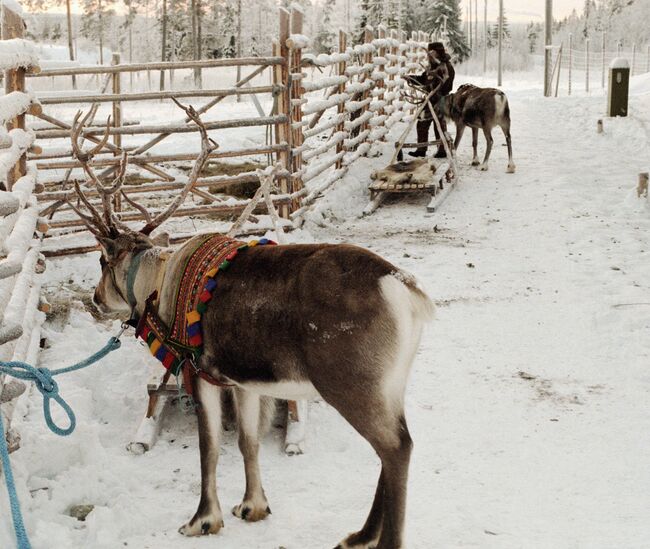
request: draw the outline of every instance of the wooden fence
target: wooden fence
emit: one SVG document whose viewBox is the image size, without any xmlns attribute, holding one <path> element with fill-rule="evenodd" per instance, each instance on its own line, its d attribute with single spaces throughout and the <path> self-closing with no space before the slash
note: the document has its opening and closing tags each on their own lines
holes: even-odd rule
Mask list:
<svg viewBox="0 0 650 549">
<path fill-rule="evenodd" d="M 0 41 L 0 70 L 4 71 L 7 93 L 0 97 L 0 317 L 0 361 L 24 361 L 35 364 L 40 342 L 40 328 L 45 316 L 39 309 L 45 307 L 40 301 L 40 275 L 45 267 L 40 251 L 40 240 L 34 237 L 37 231 L 44 232 L 48 228 L 39 218 L 37 205 L 33 192 L 38 189 L 36 169 L 26 167 L 26 152 L 38 150 L 34 143 L 34 134 L 25 130 L 25 114 L 39 114 L 40 106 L 34 97 L 24 91 L 25 74 L 38 72 L 38 59 L 31 43 L 21 39 L 24 27 L 21 17 L 4 7 L 3 35 L 14 39 Z M 25 389 L 24 383 L 0 376 L 0 408 L 5 426 L 9 426 L 17 398 Z M 19 446 L 19 437 L 14 429 L 8 428 L 7 436 L 11 452 Z"/>
<path fill-rule="evenodd" d="M 125 185 L 125 193 L 137 195 L 153 208 L 162 207 L 161 201 L 170 200 L 186 180 L 181 168 L 197 156 L 198 151 L 160 152 L 153 149 L 170 136 L 197 131 L 197 127 L 186 120 L 162 124 L 147 124 L 142 120 L 128 120 L 123 117 L 124 103 L 151 104 L 176 98 L 182 100 L 208 99 L 197 111 L 201 114 L 214 114 L 213 108 L 229 97 L 250 97 L 256 105 L 258 117 L 206 120 L 206 126 L 219 144 L 219 130 L 247 127 L 254 131 L 266 130 L 266 144 L 236 149 L 216 149 L 209 160 L 266 157 L 266 162 L 280 162 L 279 192 L 272 197 L 283 218 L 298 222 L 319 196 L 344 176 L 358 159 L 372 152 L 374 144 L 383 140 L 393 125 L 411 114 L 412 106 L 400 98 L 404 74 L 421 70 L 426 57 L 425 45 L 429 38 L 423 33 L 413 33 L 410 38 L 385 29 L 366 29 L 363 43 L 352 46 L 349 36 L 340 31 L 338 53 L 317 56 L 307 53 L 309 41 L 303 34 L 302 13 L 296 9 L 291 12 L 281 8 L 279 12 L 279 36 L 269 57 L 154 63 L 122 64 L 116 53 L 111 65 L 52 68 L 31 75 L 32 79 L 78 78 L 90 75 L 104 76 L 99 92 L 60 91 L 37 94 L 44 111 L 31 113 L 41 120 L 35 133 L 40 143 L 47 144 L 46 151 L 34 151 L 28 158 L 41 173 L 45 189 L 37 196 L 41 215 L 49 219 L 52 238 L 86 230 L 66 202 L 73 181 L 85 179 L 69 145 L 70 121 L 50 110 L 75 105 L 93 109 L 92 121 L 82 136 L 92 144 L 99 142 L 104 129 L 97 115 L 100 105 L 111 106 L 111 139 L 90 164 L 108 177 L 117 167 L 122 149 L 130 153 L 130 166 L 145 177 L 144 183 Z M 190 69 L 206 71 L 225 67 L 251 67 L 252 71 L 229 88 L 123 92 L 121 75 Z M 250 200 L 228 197 L 227 190 L 238 183 L 258 183 L 254 170 L 225 175 L 203 175 L 191 190 L 197 203 L 179 208 L 174 216 L 235 215 L 244 209 Z M 47 255 L 87 252 L 96 248 L 92 240 L 83 245 L 47 244 Z M 126 203 L 117 203 L 116 208 L 123 220 L 129 222 L 142 219 L 142 214 Z M 268 69 L 269 85 L 250 85 L 254 79 L 260 80 Z M 270 112 L 264 112 L 259 97 L 273 106 Z M 98 200 L 96 193 L 88 188 L 90 200 Z M 177 241 L 192 235 L 176 235 Z"/>
</svg>

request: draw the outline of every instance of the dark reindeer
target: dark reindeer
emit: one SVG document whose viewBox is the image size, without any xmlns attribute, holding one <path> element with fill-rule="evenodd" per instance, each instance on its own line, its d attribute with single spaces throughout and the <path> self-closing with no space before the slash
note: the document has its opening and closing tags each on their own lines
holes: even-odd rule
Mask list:
<svg viewBox="0 0 650 549">
<path fill-rule="evenodd" d="M 271 512 L 261 482 L 258 454 L 262 395 L 295 400 L 319 395 L 332 406 L 373 446 L 381 461 L 381 472 L 370 514 L 361 530 L 344 538 L 338 549 L 402 549 L 408 473 L 412 444 L 404 414 L 404 395 L 407 378 L 425 322 L 432 316 L 434 306 L 412 277 L 370 251 L 350 245 L 313 244 L 254 247 L 239 255 L 228 270 L 220 275 L 218 290 L 203 316 L 204 351 L 198 366 L 214 378 L 234 385 L 233 391 L 239 427 L 239 446 L 244 458 L 246 485 L 243 501 L 232 510 L 234 515 L 249 522 L 262 520 Z M 80 203 L 68 202 L 98 239 L 102 253 L 102 275 L 93 297 L 100 310 L 142 315 L 146 300 L 162 279 L 158 315 L 169 324 L 175 283 L 182 274 L 184 261 L 191 252 L 193 239 L 175 251 L 164 248 L 166 239 L 149 235 L 178 208 L 192 187 L 214 146 L 194 109 L 182 107 L 201 130 L 202 148 L 184 189 L 168 209 L 154 216 L 129 198 L 122 187 L 127 160 L 125 152 L 118 175 L 110 184 L 103 184 L 93 172 L 90 161 L 102 144 L 85 153 L 77 143 L 84 123 L 77 115 L 72 130 L 73 151 L 102 201 L 103 212 L 94 206 L 77 183 L 75 190 Z M 223 527 L 223 516 L 216 490 L 216 473 L 221 427 L 221 388 L 195 375 L 193 388 L 198 407 L 198 423 L 202 483 L 198 511 L 179 531 L 188 536 L 215 534 Z M 126 226 L 111 209 L 112 198 L 119 194 L 143 215 L 147 224 L 137 232 Z M 130 278 L 135 281 L 129 293 L 127 281 L 132 265 L 139 265 Z"/>
<path fill-rule="evenodd" d="M 502 91 L 492 88 L 480 88 L 470 84 L 464 84 L 454 93 L 442 98 L 438 106 L 445 118 L 453 121 L 457 130 L 454 145 L 457 150 L 466 127 L 472 128 L 472 138 L 473 153 L 472 166 L 479 166 L 482 171 L 488 170 L 488 162 L 493 144 L 492 129 L 497 126 L 501 128 L 505 136 L 508 150 L 508 160 L 507 173 L 515 173 L 515 165 L 513 161 L 510 128 L 511 122 L 509 104 L 506 96 Z M 484 161 L 480 163 L 477 150 L 479 130 L 482 130 L 486 139 L 486 151 Z"/>
</svg>

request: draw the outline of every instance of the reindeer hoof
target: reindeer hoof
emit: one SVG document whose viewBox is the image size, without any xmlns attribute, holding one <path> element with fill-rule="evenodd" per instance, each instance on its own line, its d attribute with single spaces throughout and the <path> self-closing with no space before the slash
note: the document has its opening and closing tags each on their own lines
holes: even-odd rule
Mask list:
<svg viewBox="0 0 650 549">
<path fill-rule="evenodd" d="M 488 171 L 488 165 L 486 164 L 481 164 L 479 168 L 481 172 L 482 171 Z"/>
<path fill-rule="evenodd" d="M 335 549 L 375 549 L 377 546 L 377 539 L 369 542 L 357 541 L 357 539 L 360 535 L 360 533 L 352 534 L 345 539 L 336 546 Z"/>
<path fill-rule="evenodd" d="M 506 173 L 515 173 L 516 167 L 514 164 L 509 164 L 507 168 Z"/>
<path fill-rule="evenodd" d="M 219 532 L 224 525 L 223 519 L 220 515 L 218 516 L 206 515 L 208 516 L 198 517 L 196 516 L 177 531 L 181 534 L 188 537 L 215 534 Z"/>
<path fill-rule="evenodd" d="M 256 505 L 251 501 L 245 501 L 232 508 L 232 514 L 237 517 L 248 522 L 256 522 L 265 519 L 271 512 L 269 506 L 264 502 Z"/>
<path fill-rule="evenodd" d="M 472 166 L 478 166 L 480 165 L 480 161 L 478 160 L 473 160 L 471 163 Z"/>
</svg>

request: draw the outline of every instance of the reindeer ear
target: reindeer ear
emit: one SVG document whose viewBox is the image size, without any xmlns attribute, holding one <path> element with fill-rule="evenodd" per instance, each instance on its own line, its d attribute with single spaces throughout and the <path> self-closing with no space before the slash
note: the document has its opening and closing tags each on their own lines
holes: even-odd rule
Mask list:
<svg viewBox="0 0 650 549">
<path fill-rule="evenodd" d="M 109 257 L 114 256 L 116 251 L 116 245 L 114 240 L 106 237 L 100 236 L 96 236 L 97 240 L 100 245 L 105 253 L 106 256 Z"/>
<path fill-rule="evenodd" d="M 170 243 L 170 236 L 168 232 L 162 231 L 151 238 L 152 243 L 156 246 L 161 247 L 169 247 Z"/>
</svg>

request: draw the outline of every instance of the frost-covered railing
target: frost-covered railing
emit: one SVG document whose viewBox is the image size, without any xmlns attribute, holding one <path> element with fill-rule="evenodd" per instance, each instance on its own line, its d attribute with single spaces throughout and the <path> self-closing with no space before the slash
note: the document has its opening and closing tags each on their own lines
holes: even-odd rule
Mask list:
<svg viewBox="0 0 650 549">
<path fill-rule="evenodd" d="M 35 363 L 40 344 L 40 328 L 45 316 L 40 310 L 40 274 L 44 269 L 44 263 L 39 251 L 40 239 L 34 238 L 36 230 L 46 231 L 46 225 L 39 221 L 37 204 L 33 194 L 37 184 L 36 170 L 27 170 L 25 159 L 27 151 L 34 150 L 34 133 L 25 128 L 24 114 L 40 112 L 40 106 L 31 94 L 24 92 L 25 72 L 38 70 L 38 58 L 31 43 L 21 39 L 0 40 L 0 69 L 5 72 L 6 94 L 0 97 L 0 318 L 0 360 L 6 361 L 11 360 Z M 0 377 L 0 411 L 9 425 L 17 397 L 24 391 L 24 385 L 17 381 Z M 11 449 L 18 447 L 18 438 L 14 430 L 9 430 L 8 437 Z M 13 14 L 5 8 L 5 16 Z"/>
<path fill-rule="evenodd" d="M 389 33 L 381 25 L 377 33 L 369 26 L 364 32 L 364 43 L 349 47 L 347 34 L 340 30 L 338 53 L 317 55 L 302 53 L 309 45 L 309 40 L 299 32 L 300 26 L 292 23 L 292 32 L 285 43 L 291 52 L 289 65 L 291 121 L 291 147 L 292 199 L 297 206 L 291 215 L 293 219 L 301 217 L 319 196 L 347 173 L 353 163 L 361 157 L 373 153 L 375 145 L 382 140 L 395 124 L 411 115 L 413 106 L 401 99 L 401 91 L 405 85 L 404 75 L 422 71 L 426 57 L 427 36 L 422 33 L 413 33 L 410 40 L 394 30 Z"/>
</svg>

